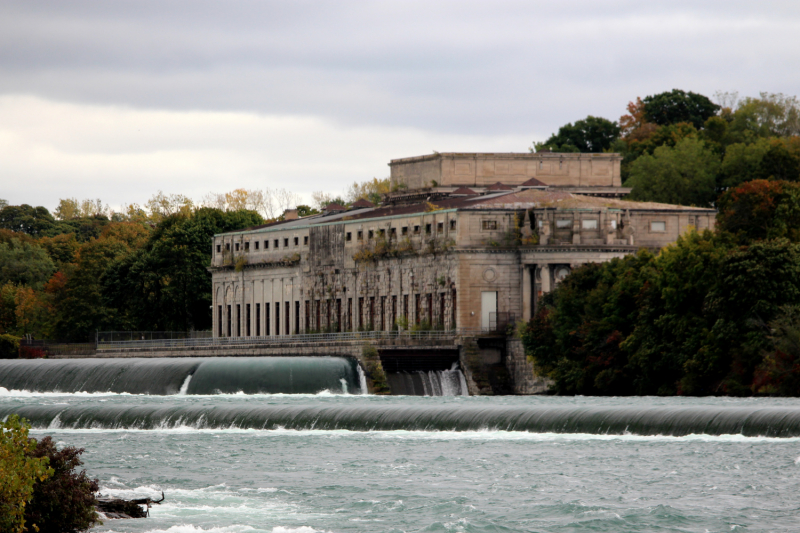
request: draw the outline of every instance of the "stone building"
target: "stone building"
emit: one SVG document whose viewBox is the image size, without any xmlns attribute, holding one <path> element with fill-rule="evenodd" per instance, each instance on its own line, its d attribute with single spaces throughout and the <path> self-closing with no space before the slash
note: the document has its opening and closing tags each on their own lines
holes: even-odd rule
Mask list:
<svg viewBox="0 0 800 533">
<path fill-rule="evenodd" d="M 349 208 L 330 204 L 323 214 L 300 218 L 288 211 L 285 221 L 214 236 L 212 264 L 214 336 L 263 336 L 325 331 L 390 330 L 399 327 L 497 329 L 511 321 L 531 318 L 539 299 L 578 265 L 625 256 L 643 247 L 658 250 L 691 228 L 713 228 L 716 211 L 708 209 L 620 200 L 628 191 L 620 186 L 619 154 L 439 154 L 391 161 L 392 192 L 379 207 L 364 201 Z"/>
</svg>

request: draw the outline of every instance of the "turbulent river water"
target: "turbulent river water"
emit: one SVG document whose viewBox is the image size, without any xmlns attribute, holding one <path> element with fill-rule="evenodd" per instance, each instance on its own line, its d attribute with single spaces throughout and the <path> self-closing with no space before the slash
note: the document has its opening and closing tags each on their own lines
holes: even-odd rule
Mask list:
<svg viewBox="0 0 800 533">
<path fill-rule="evenodd" d="M 17 411 L 34 422 L 33 436 L 53 435 L 59 444 L 84 447 L 85 469 L 100 480 L 101 494 L 125 497 L 167 496 L 147 519 L 108 521 L 96 531 L 193 533 L 282 532 L 666 532 L 795 531 L 799 530 L 800 440 L 796 435 L 800 402 L 794 399 L 481 397 L 383 397 L 337 394 L 182 394 L 178 394 L 56 393 L 0 390 L 0 418 Z"/>
</svg>

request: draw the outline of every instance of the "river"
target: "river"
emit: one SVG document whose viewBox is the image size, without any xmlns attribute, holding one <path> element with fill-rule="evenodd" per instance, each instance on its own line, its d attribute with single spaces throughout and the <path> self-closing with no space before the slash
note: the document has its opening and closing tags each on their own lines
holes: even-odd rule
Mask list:
<svg viewBox="0 0 800 533">
<path fill-rule="evenodd" d="M 125 497 L 166 496 L 147 519 L 108 521 L 95 531 L 194 533 L 277 532 L 671 532 L 798 531 L 799 523 L 800 439 L 726 434 L 685 434 L 678 426 L 733 413 L 736 417 L 794 426 L 800 403 L 794 399 L 486 397 L 384 397 L 336 394 L 278 394 L 156 395 L 105 393 L 35 393 L 0 389 L 0 416 L 21 411 L 34 422 L 33 436 L 53 435 L 59 445 L 83 446 L 85 469 L 100 480 L 101 494 Z M 527 411 L 574 419 L 579 413 L 592 413 L 595 425 L 580 433 L 563 424 L 556 433 L 523 416 Z M 607 422 L 616 413 L 642 421 L 634 413 L 646 413 L 643 433 L 663 418 L 661 434 L 642 435 Z M 498 422 L 520 429 L 524 417 L 525 430 L 498 430 Z M 408 421 L 422 418 L 427 423 L 408 426 Z M 469 413 L 470 426 L 456 414 Z"/>
</svg>

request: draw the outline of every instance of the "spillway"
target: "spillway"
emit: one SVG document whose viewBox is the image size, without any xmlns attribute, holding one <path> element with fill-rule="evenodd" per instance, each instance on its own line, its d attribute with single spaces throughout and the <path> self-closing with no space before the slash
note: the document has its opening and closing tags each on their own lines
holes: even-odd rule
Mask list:
<svg viewBox="0 0 800 533">
<path fill-rule="evenodd" d="M 230 393 L 261 394 L 314 394 L 322 391 L 362 393 L 357 362 L 353 359 L 338 357 L 226 357 L 222 358 L 189 358 L 159 359 L 136 358 L 116 359 L 14 360 L 0 361 L 0 386 L 10 390 L 22 390 L 34 392 L 102 392 L 163 395 L 186 394 L 190 395 Z"/>
<path fill-rule="evenodd" d="M 192 404 L 188 402 L 172 401 L 168 404 L 148 405 L 100 405 L 93 403 L 78 405 L 48 405 L 0 406 L 0 417 L 15 413 L 27 419 L 37 428 L 167 429 L 181 427 L 191 427 L 199 429 L 267 429 L 379 431 L 509 431 L 542 433 L 621 434 L 683 436 L 693 434 L 720 435 L 732 434 L 773 437 L 800 437 L 800 409 L 779 407 L 759 408 L 681 407 L 661 407 L 639 408 L 615 407 L 473 407 L 461 405 L 276 405 L 250 402 L 232 405 L 209 401 L 202 405 Z"/>
</svg>

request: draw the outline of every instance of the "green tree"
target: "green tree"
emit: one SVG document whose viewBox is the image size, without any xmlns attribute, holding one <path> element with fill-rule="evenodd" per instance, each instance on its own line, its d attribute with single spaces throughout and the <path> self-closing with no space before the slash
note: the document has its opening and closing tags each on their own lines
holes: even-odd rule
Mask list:
<svg viewBox="0 0 800 533">
<path fill-rule="evenodd" d="M 573 124 L 569 123 L 559 128 L 558 133 L 554 134 L 543 143 L 536 143 L 535 147 L 536 151 L 549 150 L 556 152 L 571 152 L 598 153 L 608 150 L 619 137 L 620 129 L 617 123 L 603 118 L 590 116 L 585 119 L 577 121 Z"/>
<path fill-rule="evenodd" d="M 156 227 L 145 245 L 128 256 L 120 256 L 102 276 L 104 301 L 107 308 L 116 310 L 115 322 L 119 328 L 174 330 L 206 329 L 211 327 L 211 277 L 207 270 L 211 260 L 211 240 L 214 234 L 260 225 L 264 221 L 258 213 L 246 210 L 227 212 L 212 208 L 203 208 L 196 211 L 193 216 L 175 215 L 163 219 Z"/>
<path fill-rule="evenodd" d="M 44 457 L 35 457 L 31 454 L 35 451 L 36 441 L 28 438 L 29 425 L 16 415 L 12 415 L 5 421 L 0 423 L 0 532 L 21 533 L 27 530 L 36 531 L 40 525 L 34 522 L 29 522 L 26 529 L 25 516 L 26 506 L 33 496 L 35 483 L 45 481 L 54 471 L 48 467 L 48 459 Z"/>
<path fill-rule="evenodd" d="M 633 162 L 630 168 L 630 177 L 625 185 L 633 188 L 629 199 L 684 205 L 710 206 L 716 197 L 716 178 L 720 163 L 719 158 L 714 152 L 707 148 L 704 142 L 694 137 L 687 137 L 673 147 L 663 146 L 656 149 L 653 155 L 644 155 Z"/>
<path fill-rule="evenodd" d="M 674 90 L 645 97 L 643 101 L 645 110 L 645 119 L 649 122 L 662 126 L 684 122 L 688 122 L 698 129 L 702 128 L 707 119 L 714 115 L 720 110 L 719 106 L 706 97 L 696 93 L 673 89 Z"/>
<path fill-rule="evenodd" d="M 8 229 L 14 231 L 24 233 L 33 236 L 44 235 L 53 228 L 55 224 L 55 220 L 46 208 L 42 207 L 33 207 L 26 204 L 16 206 L 7 206 L 0 210 L 0 228 Z"/>
<path fill-rule="evenodd" d="M 55 265 L 43 248 L 37 245 L 28 243 L 14 239 L 9 242 L 0 243 L 0 284 L 9 283 L 27 285 L 40 289 L 55 271 Z"/>
</svg>

